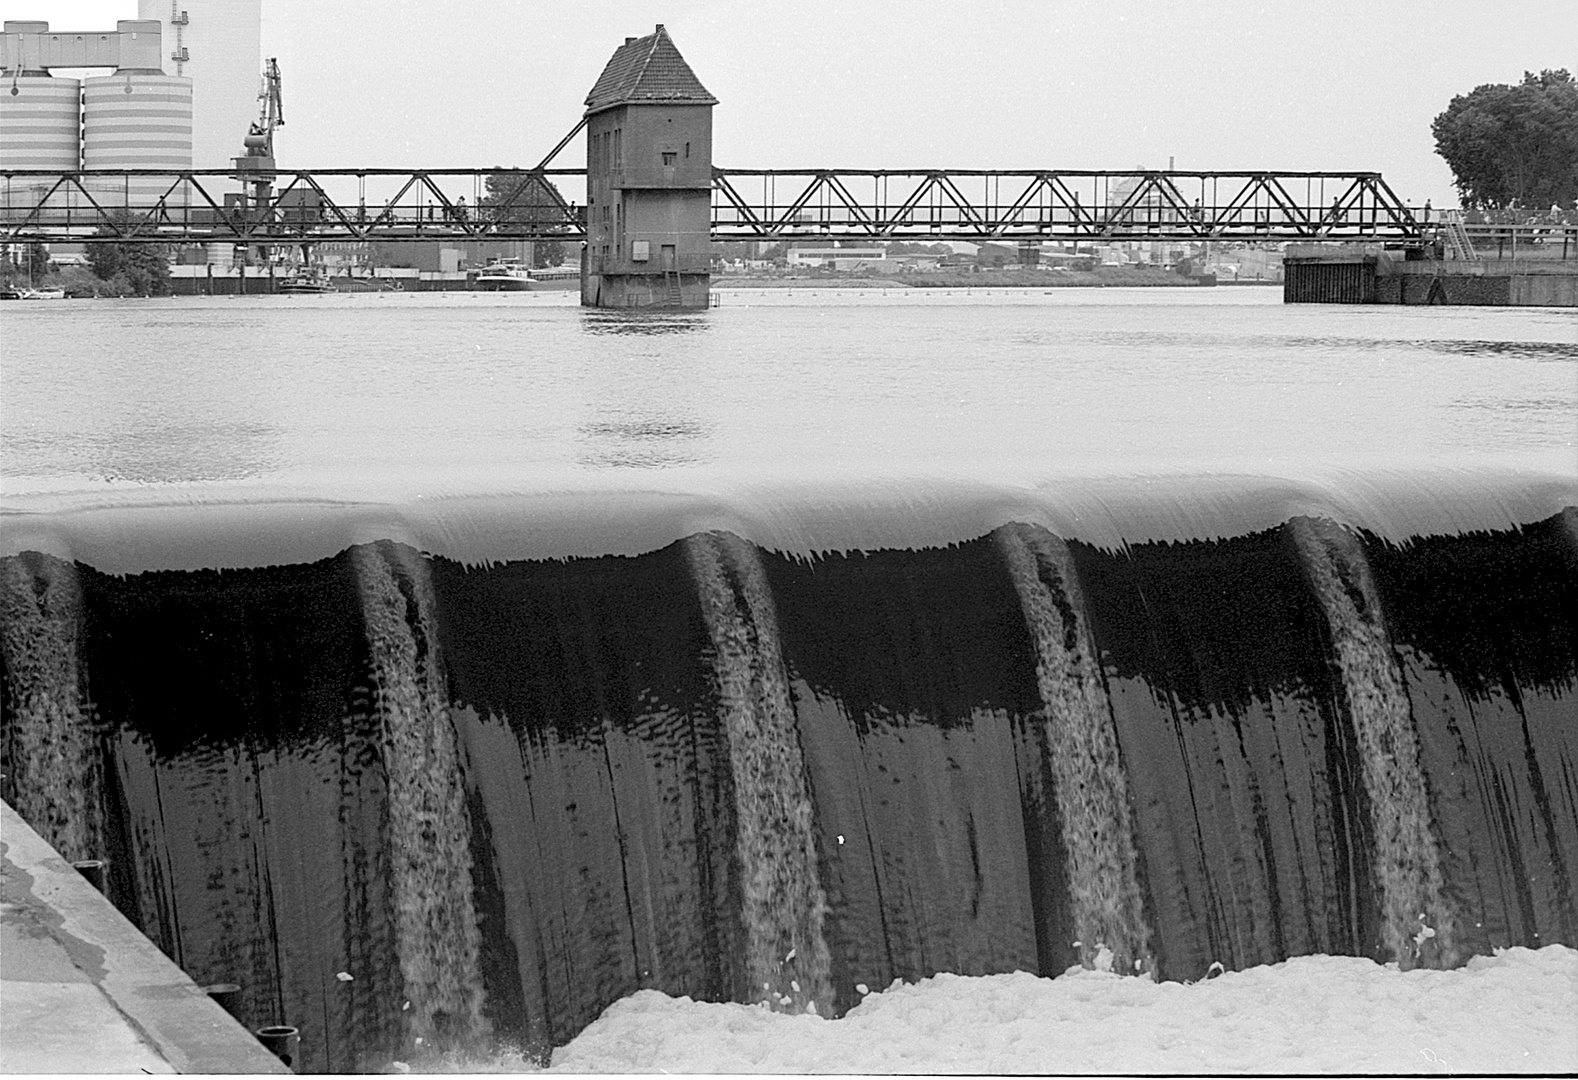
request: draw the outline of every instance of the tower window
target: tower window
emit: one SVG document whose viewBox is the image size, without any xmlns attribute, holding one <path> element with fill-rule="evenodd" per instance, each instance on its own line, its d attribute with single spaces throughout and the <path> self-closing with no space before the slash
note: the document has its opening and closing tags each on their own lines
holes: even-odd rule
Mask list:
<svg viewBox="0 0 1578 1080">
<path fill-rule="evenodd" d="M 661 156 L 663 166 L 671 166 L 675 165 L 677 156 L 675 152 L 663 152 Z"/>
</svg>

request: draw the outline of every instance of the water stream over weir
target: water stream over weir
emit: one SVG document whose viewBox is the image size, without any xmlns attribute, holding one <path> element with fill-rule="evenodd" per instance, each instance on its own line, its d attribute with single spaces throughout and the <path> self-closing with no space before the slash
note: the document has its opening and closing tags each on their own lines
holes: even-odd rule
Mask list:
<svg viewBox="0 0 1578 1080">
<path fill-rule="evenodd" d="M 830 550 L 810 559 L 709 530 L 640 554 L 464 563 L 394 542 L 352 545 L 328 558 L 243 568 L 107 573 L 37 552 L 3 559 L 4 796 L 57 828 L 56 841 L 110 852 L 114 899 L 199 982 L 242 981 L 247 1022 L 298 1024 L 307 1069 L 372 1068 L 422 1045 L 562 1045 L 617 998 L 643 988 L 836 1016 L 891 979 L 1094 965 L 1176 980 L 1322 951 L 1440 967 L 1497 947 L 1578 941 L 1571 870 L 1578 865 L 1577 552 L 1570 513 L 1508 529 L 1388 540 L 1304 516 L 1222 537 L 1098 547 L 1020 523 L 940 546 Z"/>
<path fill-rule="evenodd" d="M 1082 601 L 1066 544 L 1043 529 L 1009 525 L 996 533 L 1035 642 L 1037 679 L 1047 715 L 1048 753 L 1053 773 L 1082 964 L 1091 968 L 1097 964 L 1124 974 L 1154 972 L 1138 876 L 1130 800 L 1115 731 L 1084 614 Z"/>
<path fill-rule="evenodd" d="M 7 777 L 14 807 L 63 857 L 71 861 L 98 858 L 104 854 L 101 737 L 84 694 L 79 667 L 79 644 L 82 600 L 74 567 L 58 561 L 24 556 L 4 560 L 0 578 L 0 650 L 6 674 L 6 727 L 0 743 L 0 769 Z"/>
<path fill-rule="evenodd" d="M 1445 899 L 1436 842 L 1430 827 L 1430 810 L 1412 712 L 1384 624 L 1377 593 L 1360 544 L 1354 536 L 1333 523 L 1300 518 L 1289 526 L 1327 617 L 1349 715 L 1360 748 L 1362 776 L 1369 803 L 1375 840 L 1375 875 L 1381 889 L 1385 944 L 1404 970 L 1417 966 L 1450 967 L 1457 961 L 1455 917 Z"/>
<path fill-rule="evenodd" d="M 431 620 L 434 603 L 425 563 L 409 549 L 386 543 L 352 550 L 371 662 L 374 710 L 380 722 L 383 768 L 388 780 L 388 844 L 392 859 L 391 890 L 397 921 L 396 947 L 404 983 L 402 1010 L 412 1045 L 469 1045 L 489 1031 L 481 1010 L 484 991 L 478 961 L 479 938 L 472 892 L 471 835 L 455 737 L 444 694 L 441 662 Z"/>
<path fill-rule="evenodd" d="M 743 890 L 743 916 L 747 939 L 747 975 L 753 998 L 775 1009 L 797 1012 L 830 1009 L 833 998 L 823 923 L 827 903 L 820 885 L 813 829 L 813 808 L 777 636 L 777 621 L 771 596 L 754 548 L 737 537 L 711 532 L 685 541 L 708 628 L 735 789 L 737 847 Z"/>
</svg>

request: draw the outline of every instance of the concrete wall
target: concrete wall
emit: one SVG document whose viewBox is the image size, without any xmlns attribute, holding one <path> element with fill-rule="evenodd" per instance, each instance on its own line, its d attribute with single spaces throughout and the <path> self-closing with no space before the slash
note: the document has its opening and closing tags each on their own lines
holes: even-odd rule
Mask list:
<svg viewBox="0 0 1578 1080">
<path fill-rule="evenodd" d="M 1490 260 L 1470 262 L 1439 262 L 1423 261 L 1399 263 L 1378 279 L 1376 302 L 1412 305 L 1444 304 L 1451 305 L 1578 307 L 1578 261 L 1565 268 L 1560 264 L 1529 268 L 1517 273 L 1511 265 Z"/>
<path fill-rule="evenodd" d="M 588 275 L 588 285 L 583 288 L 582 304 L 605 308 L 635 308 L 668 307 L 699 308 L 709 306 L 710 274 L 682 274 L 678 276 L 679 296 L 675 297 L 672 284 L 661 275 L 636 274 L 632 275 Z"/>
<path fill-rule="evenodd" d="M 1578 307 L 1578 261 L 1519 266 L 1492 260 L 1468 261 L 1409 260 L 1393 257 L 1392 253 L 1349 246 L 1321 251 L 1311 244 L 1290 249 L 1285 264 L 1284 300 L 1289 303 L 1371 303 L 1413 305 L 1539 306 Z"/>
<path fill-rule="evenodd" d="M 1510 279 L 1510 304 L 1522 306 L 1545 306 L 1578 307 L 1578 272 L 1571 275 L 1513 275 Z"/>
</svg>

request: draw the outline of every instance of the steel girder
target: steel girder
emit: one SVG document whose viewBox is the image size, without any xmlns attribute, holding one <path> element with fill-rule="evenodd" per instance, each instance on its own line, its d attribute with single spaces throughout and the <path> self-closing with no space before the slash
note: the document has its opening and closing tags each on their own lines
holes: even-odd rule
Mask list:
<svg viewBox="0 0 1578 1080">
<path fill-rule="evenodd" d="M 1376 173 L 1027 170 L 714 170 L 711 225 L 714 240 L 1225 240 L 1257 241 L 1421 240 L 1427 228 Z M 63 173 L 0 170 L 0 244 L 40 241 L 277 244 L 371 241 L 584 240 L 586 210 L 561 196 L 556 184 L 584 184 L 585 169 L 359 169 L 279 170 L 268 177 L 240 176 L 229 170 L 97 170 Z M 502 173 L 515 183 L 512 196 L 487 203 L 486 179 Z M 259 179 L 271 182 L 257 199 Z"/>
<path fill-rule="evenodd" d="M 372 241 L 577 239 L 584 233 L 584 209 L 564 199 L 554 181 L 567 177 L 578 183 L 584 169 L 494 169 L 430 170 L 364 169 L 278 170 L 268 175 L 238 174 L 232 170 L 84 170 L 70 173 L 0 170 L 0 244 L 60 241 L 88 242 L 287 244 Z M 488 202 L 487 179 L 504 176 L 510 194 Z"/>
<path fill-rule="evenodd" d="M 1246 241 L 1421 240 L 1425 227 L 1391 190 L 1379 173 L 1029 170 L 714 170 L 712 234 L 715 240 L 837 239 L 842 240 L 1239 240 Z"/>
</svg>

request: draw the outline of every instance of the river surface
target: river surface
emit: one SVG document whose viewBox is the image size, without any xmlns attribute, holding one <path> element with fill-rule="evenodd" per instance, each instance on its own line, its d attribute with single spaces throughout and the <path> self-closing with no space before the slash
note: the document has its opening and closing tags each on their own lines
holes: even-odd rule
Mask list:
<svg viewBox="0 0 1578 1080">
<path fill-rule="evenodd" d="M 799 478 L 928 474 L 984 477 L 1243 470 L 1298 477 L 1317 467 L 1501 466 L 1572 471 L 1578 398 L 1578 314 L 1555 309 L 1283 306 L 1277 289 L 724 291 L 721 307 L 700 313 L 635 315 L 581 310 L 571 294 L 440 294 L 166 299 L 7 304 L 0 313 L 4 496 L 127 488 L 264 486 L 305 494 L 382 497 L 508 491 L 595 474 L 732 473 Z"/>
</svg>

